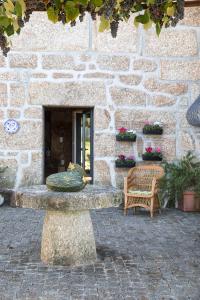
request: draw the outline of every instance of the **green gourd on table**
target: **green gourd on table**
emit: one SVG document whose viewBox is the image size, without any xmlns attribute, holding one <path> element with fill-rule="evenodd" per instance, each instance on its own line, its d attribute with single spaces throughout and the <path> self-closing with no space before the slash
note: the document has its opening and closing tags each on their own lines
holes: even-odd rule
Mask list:
<svg viewBox="0 0 200 300">
<path fill-rule="evenodd" d="M 47 188 L 54 191 L 61 192 L 76 192 L 82 190 L 86 185 L 88 181 L 87 182 L 86 174 L 82 167 L 77 164 L 74 164 L 70 163 L 66 172 L 62 172 L 54 174 L 51 175 L 47 177 L 46 182 Z"/>
</svg>

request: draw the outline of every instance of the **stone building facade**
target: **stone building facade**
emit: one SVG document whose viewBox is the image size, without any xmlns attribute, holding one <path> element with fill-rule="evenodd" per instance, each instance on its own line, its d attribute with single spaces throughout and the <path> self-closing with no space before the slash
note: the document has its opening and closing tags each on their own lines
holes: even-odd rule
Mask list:
<svg viewBox="0 0 200 300">
<path fill-rule="evenodd" d="M 188 8 L 183 22 L 175 29 L 164 30 L 158 39 L 153 30 L 146 32 L 141 29 L 134 29 L 133 20 L 126 24 L 121 24 L 117 38 L 113 40 L 109 32 L 98 34 L 97 25 L 88 18 L 82 23 L 72 28 L 64 27 L 60 24 L 51 24 L 47 19 L 45 13 L 34 13 L 20 35 L 13 39 L 13 46 L 8 58 L 0 57 L 0 166 L 8 166 L 5 175 L 6 187 L 15 188 L 23 185 L 43 183 L 44 146 L 44 121 L 43 106 L 79 107 L 94 107 L 94 182 L 114 186 L 122 186 L 122 180 L 127 171 L 115 168 L 114 162 L 117 154 L 135 155 L 137 161 L 141 162 L 141 156 L 146 146 L 160 146 L 167 160 L 172 160 L 181 156 L 189 150 L 194 150 L 200 157 L 200 129 L 190 126 L 187 122 L 185 116 L 187 110 L 190 105 L 200 93 L 200 8 Z M 143 136 L 142 129 L 145 120 L 162 121 L 164 128 L 164 134 L 159 137 L 152 137 Z M 137 143 L 115 142 L 116 129 L 123 126 L 137 131 Z M 20 129 L 14 136 L 5 133 L 3 123 L 10 118 L 16 119 L 20 125 Z"/>
</svg>

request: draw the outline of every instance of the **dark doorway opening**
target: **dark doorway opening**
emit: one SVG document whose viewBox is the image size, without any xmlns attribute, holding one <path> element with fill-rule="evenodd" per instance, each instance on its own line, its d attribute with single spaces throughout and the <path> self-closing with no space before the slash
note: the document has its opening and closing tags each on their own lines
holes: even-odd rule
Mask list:
<svg viewBox="0 0 200 300">
<path fill-rule="evenodd" d="M 66 171 L 70 162 L 79 163 L 84 169 L 88 176 L 93 178 L 93 108 L 75 108 L 53 107 L 44 107 L 45 127 L 45 154 L 44 173 L 46 181 L 46 177 L 54 173 Z"/>
</svg>

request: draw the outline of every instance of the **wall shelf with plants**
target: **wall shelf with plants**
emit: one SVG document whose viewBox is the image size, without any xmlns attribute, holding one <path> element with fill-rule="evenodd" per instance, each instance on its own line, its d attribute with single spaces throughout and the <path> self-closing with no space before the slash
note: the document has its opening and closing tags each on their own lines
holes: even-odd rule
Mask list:
<svg viewBox="0 0 200 300">
<path fill-rule="evenodd" d="M 143 129 L 143 134 L 148 135 L 162 135 L 163 133 L 163 125 L 159 122 L 157 121 L 153 123 L 148 121 L 146 121 L 144 126 Z"/>
<path fill-rule="evenodd" d="M 127 128 L 122 127 L 118 129 L 118 134 L 116 136 L 116 141 L 122 141 L 131 142 L 135 142 L 137 137 L 136 135 L 136 131 L 132 130 L 128 130 Z"/>
<path fill-rule="evenodd" d="M 163 157 L 161 150 L 161 148 L 160 147 L 156 147 L 154 150 L 152 147 L 149 147 L 145 148 L 145 153 L 142 154 L 142 159 L 145 161 L 162 161 Z"/>
<path fill-rule="evenodd" d="M 118 168 L 130 168 L 135 167 L 136 163 L 135 158 L 134 156 L 130 156 L 126 157 L 126 156 L 122 154 L 118 156 L 118 157 L 115 161 L 115 167 Z"/>
</svg>

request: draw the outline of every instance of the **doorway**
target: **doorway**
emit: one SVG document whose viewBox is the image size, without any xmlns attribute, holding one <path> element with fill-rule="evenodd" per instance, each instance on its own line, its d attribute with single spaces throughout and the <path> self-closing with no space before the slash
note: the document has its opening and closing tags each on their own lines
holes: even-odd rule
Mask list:
<svg viewBox="0 0 200 300">
<path fill-rule="evenodd" d="M 46 181 L 46 177 L 55 173 L 66 171 L 69 164 L 71 162 L 77 163 L 83 167 L 87 175 L 93 179 L 93 108 L 75 108 L 53 107 L 44 107 L 45 131 L 45 153 L 44 174 L 45 176 L 44 181 Z"/>
</svg>

